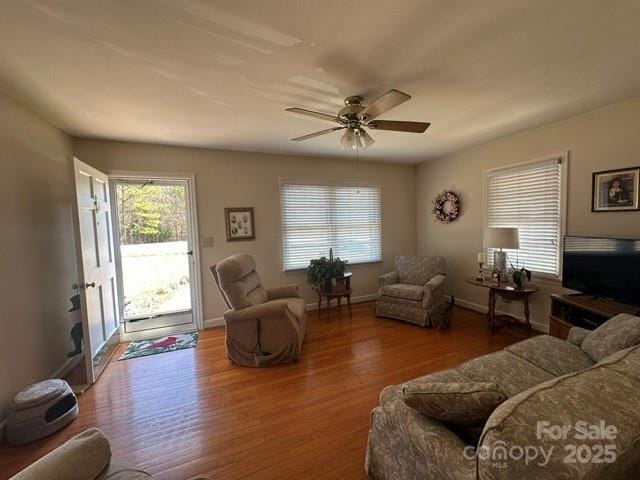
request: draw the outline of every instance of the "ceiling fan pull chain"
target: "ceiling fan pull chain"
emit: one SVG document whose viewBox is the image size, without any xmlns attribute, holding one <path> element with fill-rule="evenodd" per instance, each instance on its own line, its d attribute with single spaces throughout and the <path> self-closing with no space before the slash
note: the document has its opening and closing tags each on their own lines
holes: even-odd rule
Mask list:
<svg viewBox="0 0 640 480">
<path fill-rule="evenodd" d="M 356 143 L 356 179 L 359 180 L 359 146 L 357 140 Z M 360 194 L 359 187 L 357 189 L 357 194 Z"/>
</svg>

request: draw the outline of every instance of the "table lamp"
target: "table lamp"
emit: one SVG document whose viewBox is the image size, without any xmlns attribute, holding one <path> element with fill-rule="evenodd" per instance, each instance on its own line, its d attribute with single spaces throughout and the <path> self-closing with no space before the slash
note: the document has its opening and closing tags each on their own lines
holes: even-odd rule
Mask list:
<svg viewBox="0 0 640 480">
<path fill-rule="evenodd" d="M 500 227 L 498 228 L 486 228 L 484 236 L 484 245 L 485 247 L 494 249 L 493 256 L 494 269 L 498 271 L 502 279 L 507 279 L 507 253 L 502 251 L 502 249 L 517 249 L 519 246 L 519 234 L 517 228 L 510 228 Z"/>
<path fill-rule="evenodd" d="M 481 252 L 477 254 L 477 262 L 479 266 L 479 270 L 477 276 L 476 275 L 476 280 L 484 281 L 484 277 L 482 267 L 483 269 L 483 265 L 486 261 L 486 254 L 483 252 Z"/>
</svg>

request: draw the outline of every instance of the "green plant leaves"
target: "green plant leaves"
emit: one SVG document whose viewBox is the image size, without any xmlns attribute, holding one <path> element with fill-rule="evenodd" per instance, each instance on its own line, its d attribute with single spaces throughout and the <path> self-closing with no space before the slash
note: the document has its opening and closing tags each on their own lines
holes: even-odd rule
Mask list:
<svg viewBox="0 0 640 480">
<path fill-rule="evenodd" d="M 309 285 L 318 287 L 333 277 L 342 275 L 348 265 L 348 261 L 342 260 L 338 257 L 330 259 L 323 255 L 322 257 L 311 260 L 309 266 L 306 271 L 307 273 L 307 281 Z"/>
</svg>

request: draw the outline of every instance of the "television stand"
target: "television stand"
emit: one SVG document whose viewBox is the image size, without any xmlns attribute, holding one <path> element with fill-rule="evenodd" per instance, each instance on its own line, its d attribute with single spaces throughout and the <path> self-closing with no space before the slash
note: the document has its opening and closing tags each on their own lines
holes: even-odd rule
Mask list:
<svg viewBox="0 0 640 480">
<path fill-rule="evenodd" d="M 576 326 L 592 330 L 596 328 L 610 318 L 621 313 L 640 315 L 640 307 L 622 304 L 614 301 L 583 294 L 551 294 L 551 311 L 549 317 L 549 331 L 551 335 L 562 339 L 566 339 L 570 329 Z"/>
</svg>

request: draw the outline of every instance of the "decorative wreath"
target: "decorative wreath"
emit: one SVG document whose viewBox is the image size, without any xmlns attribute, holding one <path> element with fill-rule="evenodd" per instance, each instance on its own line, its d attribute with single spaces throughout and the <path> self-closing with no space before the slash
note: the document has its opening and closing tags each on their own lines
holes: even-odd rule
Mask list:
<svg viewBox="0 0 640 480">
<path fill-rule="evenodd" d="M 433 201 L 433 212 L 435 215 L 435 220 L 445 224 L 453 222 L 458 216 L 460 212 L 460 202 L 458 196 L 453 192 L 445 190 L 436 197 Z"/>
</svg>

